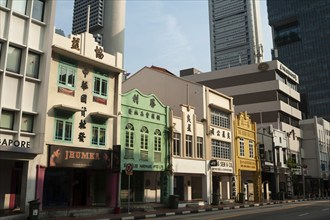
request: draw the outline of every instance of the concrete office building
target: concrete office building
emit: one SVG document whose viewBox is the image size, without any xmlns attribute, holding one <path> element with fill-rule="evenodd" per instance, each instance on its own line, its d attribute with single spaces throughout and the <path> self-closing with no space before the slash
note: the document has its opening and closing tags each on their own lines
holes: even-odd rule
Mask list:
<svg viewBox="0 0 330 220">
<path fill-rule="evenodd" d="M 49 65 L 51 58 L 51 43 L 54 29 L 55 1 L 45 0 L 22 0 L 20 1 L 0 0 L 0 37 L 0 177 L 1 181 L 0 192 L 0 210 L 18 210 L 22 212 L 27 212 L 28 202 L 35 199 L 36 179 L 36 175 L 38 168 L 36 162 L 36 157 L 44 152 L 43 147 L 43 143 L 45 132 L 44 122 L 46 111 L 44 104 L 47 96 L 49 69 Z"/>
<path fill-rule="evenodd" d="M 304 136 L 302 143 L 304 155 L 303 163 L 305 172 L 306 194 L 308 196 L 325 196 L 330 195 L 330 123 L 322 118 L 313 117 L 315 118 L 302 120 L 300 122 L 300 126 L 303 132 Z"/>
<path fill-rule="evenodd" d="M 303 118 L 310 118 L 314 116 L 321 117 L 329 121 L 330 119 L 330 62 L 330 27 L 330 19 L 329 15 L 330 7 L 330 1 L 318 0 L 311 1 L 307 0 L 267 0 L 268 16 L 269 24 L 272 28 L 273 38 L 273 44 L 275 51 L 276 58 L 292 70 L 299 75 L 300 82 L 298 88 L 301 95 Z"/>
<path fill-rule="evenodd" d="M 259 5 L 259 1 L 255 0 L 244 0 L 246 1 L 238 0 L 233 1 L 221 0 L 209 0 L 209 15 L 210 29 L 211 63 L 211 70 L 218 70 L 243 65 L 257 63 L 261 62 L 263 57 L 260 10 Z"/>
<path fill-rule="evenodd" d="M 254 64 L 211 72 L 198 74 L 193 69 L 181 70 L 181 77 L 190 81 L 197 82 L 214 89 L 227 95 L 232 96 L 234 100 L 235 112 L 240 112 L 247 111 L 253 121 L 257 123 L 258 129 L 271 127 L 286 132 L 288 137 L 288 157 L 296 158 L 296 162 L 300 164 L 300 145 L 301 131 L 299 127 L 299 120 L 301 120 L 301 113 L 299 109 L 300 95 L 297 91 L 297 86 L 299 83 L 299 79 L 297 75 L 283 64 L 277 60 L 258 64 Z M 268 147 L 272 150 L 272 146 Z"/>
<path fill-rule="evenodd" d="M 105 52 L 112 54 L 118 52 L 122 54 L 124 53 L 124 42 L 125 22 L 125 18 L 126 0 L 115 1 L 111 0 L 74 0 L 74 7 L 72 29 L 72 34 L 78 34 L 87 31 L 88 15 L 88 5 L 90 5 L 89 27 L 89 32 L 93 34 L 95 39 L 99 44 L 103 46 Z"/>
</svg>

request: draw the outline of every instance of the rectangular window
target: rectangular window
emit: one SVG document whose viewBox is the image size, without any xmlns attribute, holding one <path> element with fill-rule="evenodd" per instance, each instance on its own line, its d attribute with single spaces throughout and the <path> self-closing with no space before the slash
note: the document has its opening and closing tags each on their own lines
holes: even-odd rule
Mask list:
<svg viewBox="0 0 330 220">
<path fill-rule="evenodd" d="M 254 158 L 254 142 L 253 141 L 249 141 L 249 156 L 250 158 Z"/>
<path fill-rule="evenodd" d="M 225 128 L 230 128 L 230 114 L 222 112 L 219 110 L 215 109 L 211 109 L 211 124 L 214 125 L 219 126 Z"/>
<path fill-rule="evenodd" d="M 55 125 L 55 140 L 66 141 L 70 142 L 72 141 L 72 137 L 73 119 L 72 114 L 69 114 L 61 112 L 56 112 Z"/>
<path fill-rule="evenodd" d="M 94 79 L 94 94 L 103 98 L 107 98 L 108 82 L 108 77 L 99 74 L 95 74 Z"/>
<path fill-rule="evenodd" d="M 7 0 L 0 0 L 0 6 L 6 7 L 7 5 Z"/>
<path fill-rule="evenodd" d="M 244 156 L 245 155 L 244 148 L 244 139 L 242 138 L 240 138 L 240 156 Z"/>
<path fill-rule="evenodd" d="M 74 89 L 75 87 L 75 86 L 76 66 L 72 64 L 61 62 L 59 64 L 59 84 L 67 88 Z"/>
<path fill-rule="evenodd" d="M 186 157 L 192 157 L 192 136 L 190 135 L 186 135 Z"/>
<path fill-rule="evenodd" d="M 214 158 L 227 159 L 231 159 L 231 156 L 230 143 L 224 142 L 217 140 L 212 140 L 212 157 Z"/>
<path fill-rule="evenodd" d="M 203 158 L 203 138 L 201 137 L 197 137 L 197 158 Z"/>
<path fill-rule="evenodd" d="M 22 14 L 25 14 L 26 12 L 26 10 L 27 0 L 16 0 L 12 1 L 12 10 Z"/>
<path fill-rule="evenodd" d="M 31 52 L 29 52 L 28 55 L 27 66 L 26 71 L 26 75 L 30 77 L 37 78 L 38 78 L 39 67 L 39 63 L 40 57 L 39 55 Z"/>
<path fill-rule="evenodd" d="M 33 115 L 25 114 L 22 115 L 21 127 L 21 131 L 26 132 L 32 133 L 31 132 L 33 131 L 33 127 L 34 117 Z"/>
<path fill-rule="evenodd" d="M 181 156 L 181 134 L 179 133 L 173 133 L 173 155 L 177 156 Z"/>
<path fill-rule="evenodd" d="M 0 128 L 3 129 L 13 130 L 14 126 L 15 113 L 12 111 L 1 110 L 3 111 L 1 113 Z"/>
<path fill-rule="evenodd" d="M 10 46 L 9 46 L 8 50 L 7 65 L 7 70 L 12 72 L 19 73 L 20 69 L 21 57 L 21 49 Z"/>
<path fill-rule="evenodd" d="M 95 145 L 101 146 L 105 146 L 106 129 L 105 125 L 92 124 L 92 144 Z"/>
<path fill-rule="evenodd" d="M 37 19 L 35 20 L 43 21 L 44 13 L 44 7 L 45 1 L 43 0 L 34 0 L 33 5 L 32 18 Z"/>
</svg>

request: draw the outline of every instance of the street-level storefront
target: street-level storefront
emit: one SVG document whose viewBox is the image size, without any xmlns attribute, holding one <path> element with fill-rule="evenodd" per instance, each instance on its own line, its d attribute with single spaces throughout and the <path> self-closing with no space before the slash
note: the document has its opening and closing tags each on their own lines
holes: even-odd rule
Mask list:
<svg viewBox="0 0 330 220">
<path fill-rule="evenodd" d="M 166 171 L 169 165 L 168 131 L 169 112 L 169 108 L 161 103 L 155 95 L 144 95 L 138 89 L 134 89 L 122 95 L 121 124 L 122 133 L 121 140 L 122 145 L 121 162 L 121 182 L 120 199 L 122 203 L 133 202 L 159 202 L 166 203 L 169 197 L 169 173 Z"/>
<path fill-rule="evenodd" d="M 113 162 L 113 158 L 119 158 L 113 155 L 113 151 L 73 147 L 60 146 L 56 145 L 51 145 L 49 148 L 49 158 L 48 166 L 45 170 L 44 176 L 43 203 L 43 208 L 52 207 L 63 207 L 86 206 L 105 206 L 116 201 L 118 189 L 117 188 L 118 175 L 113 172 L 116 168 Z M 42 190 L 41 187 L 36 190 Z"/>
<path fill-rule="evenodd" d="M 34 159 L 38 154 L 42 153 L 42 148 L 35 144 L 35 139 L 33 135 L 29 136 L 30 135 L 23 136 L 18 139 L 11 131 L 5 131 L 5 129 L 1 129 L 0 136 L 0 202 L 0 218 L 3 213 L 7 213 L 13 211 L 25 212 L 27 202 L 34 199 L 34 189 L 36 168 Z M 2 122 L 6 122 L 6 118 L 1 118 Z"/>
</svg>

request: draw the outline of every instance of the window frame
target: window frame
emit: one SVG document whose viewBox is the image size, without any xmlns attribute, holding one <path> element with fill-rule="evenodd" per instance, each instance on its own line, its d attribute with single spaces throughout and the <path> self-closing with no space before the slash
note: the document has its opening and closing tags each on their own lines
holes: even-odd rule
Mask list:
<svg viewBox="0 0 330 220">
<path fill-rule="evenodd" d="M 54 140 L 56 141 L 60 141 L 65 142 L 72 143 L 73 139 L 74 127 L 74 121 L 73 114 L 71 113 L 66 113 L 59 111 L 55 113 L 54 126 Z M 57 133 L 59 133 L 58 130 L 58 122 L 62 122 L 63 124 L 62 138 L 58 138 Z M 66 139 L 66 133 L 67 126 L 71 126 L 70 137 L 70 139 Z"/>
<path fill-rule="evenodd" d="M 130 123 L 128 123 L 125 128 L 125 148 L 133 149 L 134 147 L 134 126 Z"/>
<path fill-rule="evenodd" d="M 188 134 L 186 134 L 186 141 L 185 152 L 185 156 L 188 157 L 193 157 L 193 136 Z"/>
<path fill-rule="evenodd" d="M 99 146 L 104 147 L 106 146 L 106 132 L 107 128 L 106 124 L 102 124 L 92 123 L 91 128 L 92 128 L 91 131 L 91 144 L 95 146 Z M 97 135 L 96 140 L 98 141 L 94 141 L 94 129 L 97 129 Z M 104 134 L 103 138 L 104 140 L 102 143 L 101 140 L 101 130 L 104 130 Z"/>
<path fill-rule="evenodd" d="M 249 156 L 250 158 L 254 158 L 254 142 L 250 140 L 249 141 Z"/>
<path fill-rule="evenodd" d="M 196 157 L 199 158 L 204 158 L 204 153 L 203 155 L 204 150 L 203 141 L 203 137 L 197 137 L 197 145 L 196 143 L 197 148 L 197 152 Z"/>
<path fill-rule="evenodd" d="M 7 58 L 7 62 L 6 71 L 12 72 L 15 73 L 20 74 L 21 67 L 22 53 L 22 49 L 17 47 L 11 46 L 11 44 L 8 48 Z M 15 57 L 15 62 L 17 67 L 16 67 L 12 69 L 11 67 L 9 68 L 8 69 L 8 65 L 10 57 L 9 52 L 10 48 L 12 48 L 19 51 L 19 57 Z"/>
<path fill-rule="evenodd" d="M 42 22 L 44 22 L 45 7 L 46 1 L 44 0 L 34 0 L 32 8 L 32 18 Z M 37 15 L 35 18 L 36 12 L 35 14 L 35 9 L 40 9 L 40 3 L 39 5 L 38 3 L 36 7 L 36 3 L 35 5 L 36 2 L 41 3 L 42 3 L 41 14 L 40 13 L 36 14 L 42 17 L 39 18 Z M 37 7 L 38 5 L 39 7 Z"/>
<path fill-rule="evenodd" d="M 14 111 L 6 110 L 3 109 L 1 113 L 1 115 L 0 119 L 2 118 L 2 121 L 1 119 L 0 122 L 0 129 L 13 130 L 14 130 L 15 118 L 15 113 Z M 9 119 L 9 123 L 8 126 L 3 126 L 5 125 L 1 124 L 1 121 L 3 122 L 4 121 L 2 117 L 6 114 L 8 114 L 6 115 L 12 118 Z"/>
<path fill-rule="evenodd" d="M 174 132 L 173 135 L 173 155 L 176 156 L 181 156 L 181 133 Z"/>
<path fill-rule="evenodd" d="M 230 114 L 228 113 L 226 113 L 215 108 L 211 108 L 211 125 L 219 126 L 220 127 L 229 129 L 231 128 L 230 123 Z"/>
<path fill-rule="evenodd" d="M 93 87 L 93 95 L 99 97 L 106 99 L 107 99 L 108 95 L 108 93 L 109 77 L 107 75 L 103 74 L 99 73 L 101 72 L 96 72 L 95 74 L 94 72 Z M 99 87 L 100 85 L 99 91 L 96 91 L 96 84 L 95 86 L 96 80 L 100 80 Z M 107 83 L 106 84 L 105 95 L 103 92 L 102 94 L 103 86 L 103 82 Z"/>
<path fill-rule="evenodd" d="M 149 132 L 147 127 L 145 126 L 143 126 L 140 130 L 140 149 L 143 150 L 148 150 L 149 146 L 148 141 L 149 143 Z"/>
<path fill-rule="evenodd" d="M 244 142 L 244 138 L 240 138 L 239 140 L 240 152 L 240 156 L 243 157 L 245 156 Z"/>
<path fill-rule="evenodd" d="M 231 148 L 230 143 L 221 141 L 220 140 L 212 139 L 212 145 L 211 143 L 212 153 L 212 158 L 223 159 L 231 160 Z"/>
<path fill-rule="evenodd" d="M 75 90 L 76 88 L 76 82 L 77 70 L 77 66 L 74 64 L 62 61 L 60 61 L 58 67 L 58 86 L 66 88 L 71 90 Z M 71 79 L 68 78 L 70 77 L 67 72 L 69 71 L 67 70 L 71 70 L 73 75 L 73 83 L 72 83 L 67 82 Z M 66 72 L 65 75 L 65 82 L 61 79 L 62 73 L 62 67 L 64 68 Z"/>
<path fill-rule="evenodd" d="M 8 1 L 9 0 L 0 0 L 0 6 L 5 7 L 7 7 Z M 4 4 L 3 5 L 3 3 L 4 3 Z"/>
<path fill-rule="evenodd" d="M 34 125 L 34 115 L 30 114 L 27 114 L 23 113 L 22 116 L 21 122 L 20 131 L 29 133 L 33 133 Z M 31 119 L 31 125 L 26 127 L 32 127 L 29 129 L 25 129 L 27 130 L 21 129 L 26 126 L 23 126 L 23 121 L 26 116 L 27 119 Z"/>
<path fill-rule="evenodd" d="M 161 152 L 161 147 L 162 141 L 161 136 L 162 138 L 161 133 L 162 132 L 158 129 L 156 129 L 154 133 L 154 151 L 159 152 Z"/>
<path fill-rule="evenodd" d="M 34 53 L 29 51 L 28 53 L 27 64 L 26 72 L 26 76 L 33 78 L 38 78 L 39 76 L 40 60 L 40 54 Z M 33 72 L 35 73 L 30 73 L 27 71 L 31 68 L 28 68 L 29 61 L 30 55 L 37 57 L 37 66 L 32 67 L 31 69 L 35 71 L 30 71 Z M 35 61 L 34 59 L 33 61 Z"/>
<path fill-rule="evenodd" d="M 16 12 L 21 14 L 26 15 L 27 7 L 27 2 L 29 1 L 25 0 L 22 0 L 18 1 L 12 1 L 12 10 Z M 25 2 L 24 11 L 23 13 L 23 4 L 18 4 L 24 1 Z M 21 8 L 18 7 L 20 6 Z"/>
</svg>

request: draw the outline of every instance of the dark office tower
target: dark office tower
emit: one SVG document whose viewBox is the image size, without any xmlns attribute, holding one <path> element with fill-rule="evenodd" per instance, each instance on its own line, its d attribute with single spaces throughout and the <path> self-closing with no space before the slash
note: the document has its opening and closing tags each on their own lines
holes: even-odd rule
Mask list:
<svg viewBox="0 0 330 220">
<path fill-rule="evenodd" d="M 330 119 L 330 0 L 267 0 L 268 13 L 269 23 L 272 28 L 273 34 L 273 41 L 275 52 L 273 55 L 292 70 L 299 75 L 300 82 L 298 90 L 302 96 L 302 101 L 305 101 L 305 105 L 301 106 L 304 113 L 304 118 L 310 118 L 314 116 L 322 117 L 329 121 Z"/>
<path fill-rule="evenodd" d="M 209 19 L 210 25 L 211 67 L 213 71 L 242 65 L 257 63 L 261 62 L 263 56 L 260 13 L 259 2 L 258 0 L 209 0 Z"/>
<path fill-rule="evenodd" d="M 78 34 L 87 31 L 88 5 L 90 6 L 89 27 L 89 32 L 93 34 L 97 42 L 104 47 L 105 52 L 112 54 L 118 52 L 123 54 L 124 50 L 124 42 L 125 20 L 125 16 L 126 0 L 74 0 L 74 9 L 72 29 L 72 34 Z"/>
</svg>

